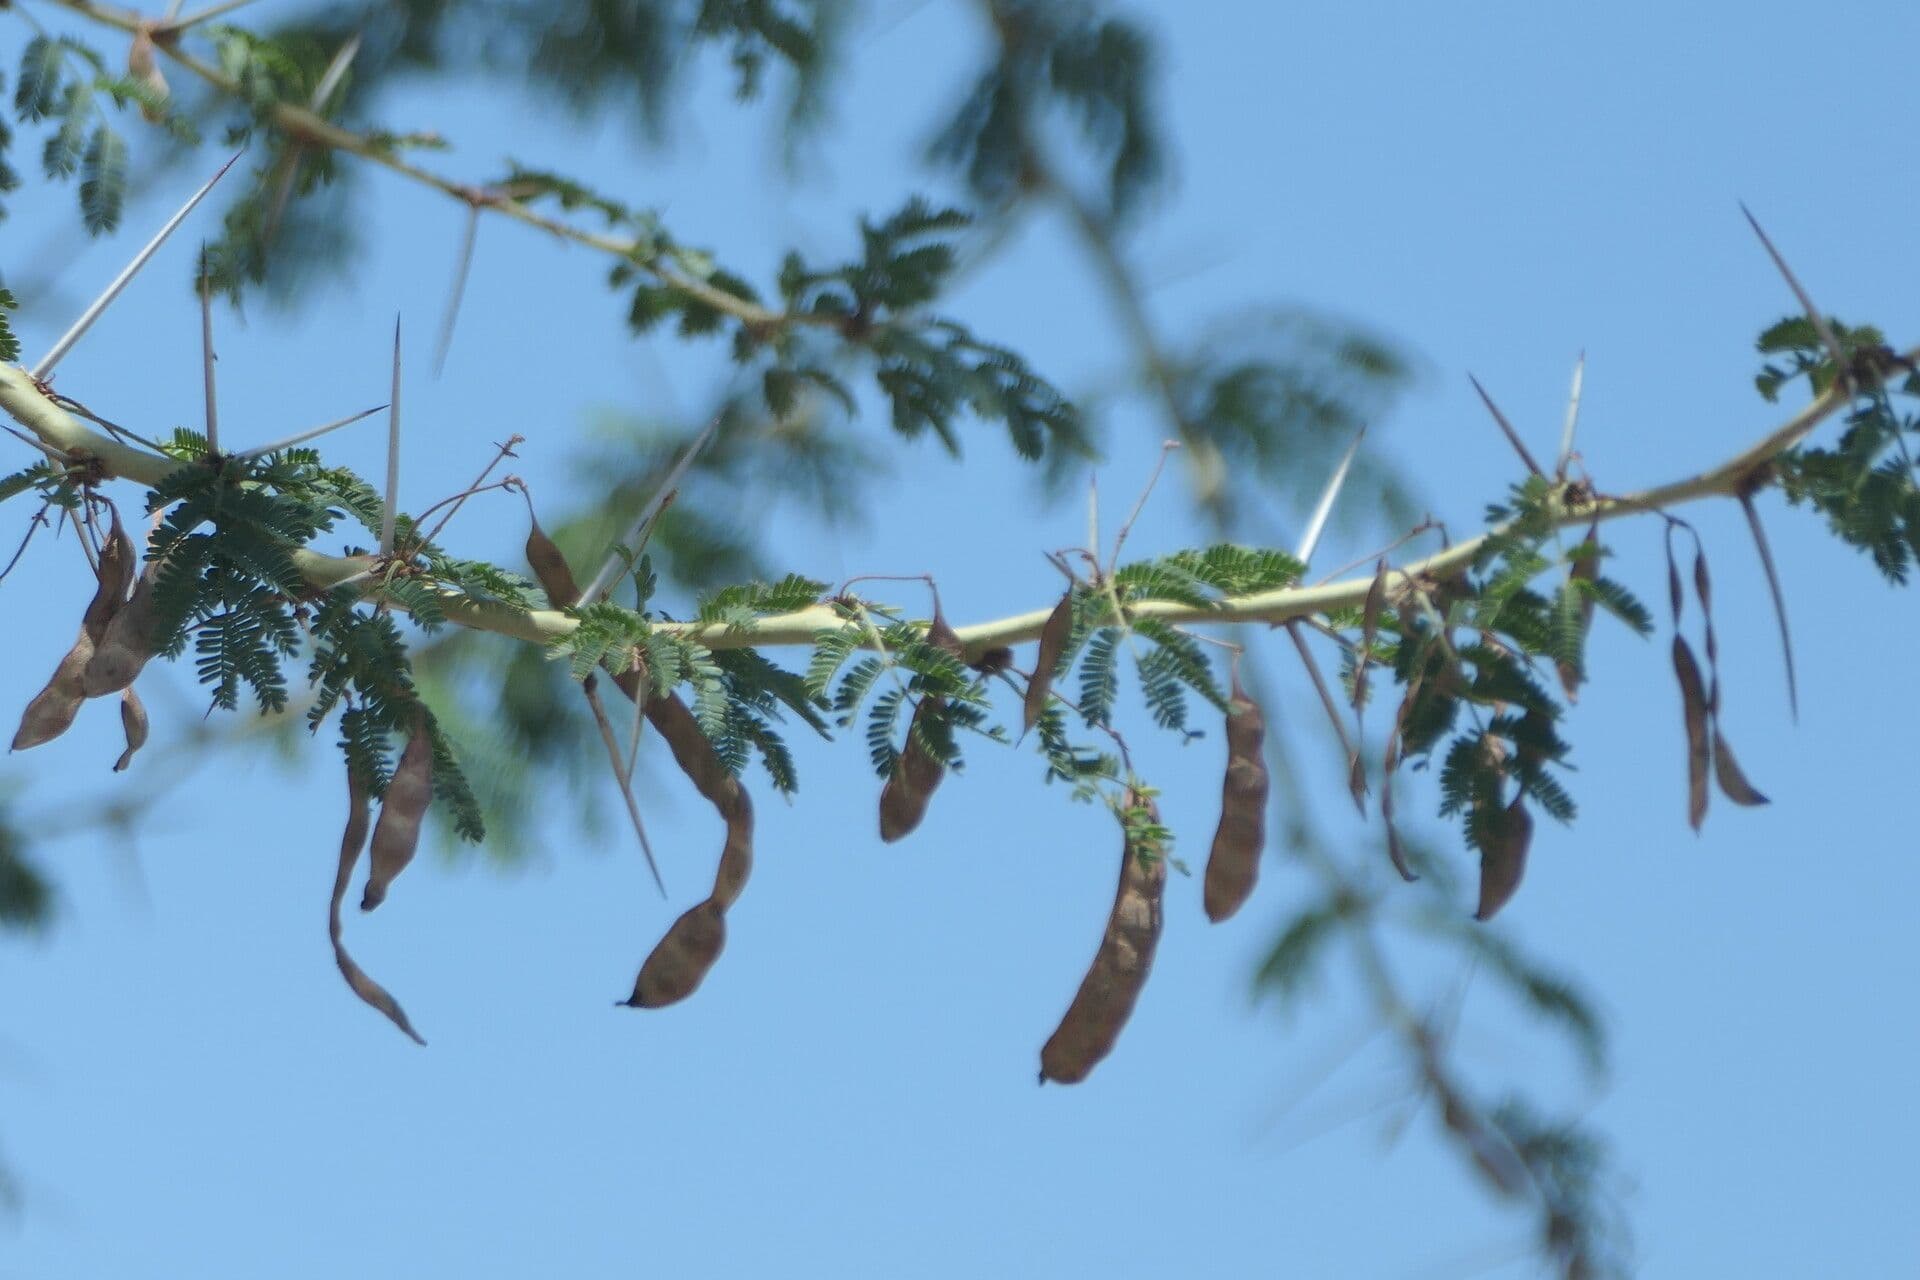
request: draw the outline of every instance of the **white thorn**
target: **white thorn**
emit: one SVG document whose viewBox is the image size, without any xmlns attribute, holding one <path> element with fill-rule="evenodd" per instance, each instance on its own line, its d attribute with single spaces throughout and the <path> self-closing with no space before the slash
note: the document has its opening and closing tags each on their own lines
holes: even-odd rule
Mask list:
<svg viewBox="0 0 1920 1280">
<path fill-rule="evenodd" d="M 1325 528 L 1336 500 L 1343 487 L 1366 431 L 1364 424 L 1358 431 L 1324 489 L 1299 545 L 1296 556 L 1304 568 L 1310 562 Z"/>
<path fill-rule="evenodd" d="M 383 509 L 380 547 L 382 556 L 391 556 L 394 550 L 399 477 L 401 413 L 400 397 L 401 385 L 401 337 L 400 318 L 396 316 L 394 336 L 392 382 L 389 405 L 389 435 L 386 486 Z"/>
<path fill-rule="evenodd" d="M 618 546 L 624 547 L 632 543 L 660 511 L 694 460 L 718 431 L 724 411 L 717 413 L 681 454 L 652 497 L 633 522 Z M 608 557 L 598 572 L 576 601 L 577 607 L 597 599 L 610 589 L 622 570 L 625 560 L 617 547 Z"/>
<path fill-rule="evenodd" d="M 356 55 L 361 44 L 361 35 L 357 32 L 343 44 L 325 70 L 310 99 L 311 108 L 317 113 L 322 112 L 333 92 L 340 84 Z"/>
<path fill-rule="evenodd" d="M 1582 394 L 1585 357 L 1583 350 L 1579 355 L 1572 377 L 1568 407 L 1557 457 L 1555 474 L 1558 478 L 1565 479 L 1573 452 L 1576 429 Z"/>
<path fill-rule="evenodd" d="M 217 173 L 195 192 L 88 307 L 29 374 L 37 380 L 44 381 L 54 367 L 84 334 L 146 263 L 240 157 L 243 152 L 236 152 Z"/>
<path fill-rule="evenodd" d="M 288 449 L 312 439 L 362 420 L 387 407 L 383 405 L 359 412 L 271 443 L 243 451 L 236 456 L 243 460 L 250 460 Z"/>
<path fill-rule="evenodd" d="M 207 267 L 206 250 L 203 242 L 200 259 L 200 299 L 203 347 L 203 380 L 206 436 L 208 453 L 218 455 L 219 449 L 216 382 L 211 309 L 211 282 Z"/>
</svg>

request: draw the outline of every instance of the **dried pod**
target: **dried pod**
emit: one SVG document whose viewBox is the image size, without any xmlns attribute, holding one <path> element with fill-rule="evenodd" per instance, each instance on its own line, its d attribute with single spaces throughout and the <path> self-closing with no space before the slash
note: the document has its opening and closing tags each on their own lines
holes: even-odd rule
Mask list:
<svg viewBox="0 0 1920 1280">
<path fill-rule="evenodd" d="M 130 687 L 122 692 L 121 715 L 126 746 L 113 767 L 115 772 L 125 771 L 129 767 L 133 757 L 145 744 L 149 735 L 149 720 L 143 705 L 136 692 Z"/>
<path fill-rule="evenodd" d="M 571 606 L 580 598 L 580 589 L 563 554 L 537 521 L 533 518 L 525 549 L 525 555 L 550 603 L 557 609 Z"/>
<path fill-rule="evenodd" d="M 1378 562 L 1375 575 L 1363 603 L 1361 634 L 1357 650 L 1358 655 L 1353 678 L 1351 705 L 1357 711 L 1365 705 L 1368 693 L 1368 675 L 1373 645 L 1377 635 L 1380 615 L 1385 604 L 1388 567 L 1384 558 Z"/>
<path fill-rule="evenodd" d="M 132 576 L 135 552 L 115 510 L 108 537 L 101 547 L 95 592 L 85 610 L 79 636 L 41 692 L 28 704 L 11 744 L 11 750 L 25 750 L 61 736 L 73 723 L 80 707 L 89 695 L 85 678 L 111 622 L 123 606 Z"/>
<path fill-rule="evenodd" d="M 344 947 L 341 907 L 355 867 L 368 835 L 370 800 L 368 790 L 349 767 L 348 781 L 350 813 L 342 838 L 335 882 L 330 902 L 329 931 L 337 965 L 349 986 L 360 999 L 383 1014 L 416 1043 L 426 1045 L 394 997 L 360 968 Z"/>
<path fill-rule="evenodd" d="M 719 757 L 690 711 L 678 697 L 670 693 L 645 699 L 646 717 L 669 747 L 679 767 L 726 822 L 727 839 L 720 858 L 711 896 L 679 917 L 642 965 L 631 998 L 620 1003 L 632 1007 L 655 1008 L 682 1000 L 699 985 L 719 955 L 725 940 L 724 912 L 737 900 L 752 870 L 754 817 L 748 793 Z M 614 678 L 630 698 L 647 696 L 642 673 L 627 671 Z"/>
<path fill-rule="evenodd" d="M 372 836 L 369 877 L 363 892 L 362 911 L 374 910 L 385 898 L 391 884 L 411 861 L 416 850 L 425 814 L 431 802 L 434 758 L 432 736 L 424 716 L 420 716 L 390 780 Z"/>
<path fill-rule="evenodd" d="M 711 897 L 682 914 L 648 956 L 637 977 L 632 995 L 624 1004 L 630 1007 L 657 1008 L 676 1003 L 691 994 L 704 980 L 725 945 L 726 929 L 723 908 Z"/>
<path fill-rule="evenodd" d="M 1160 850 L 1139 848 L 1130 838 L 1124 844 L 1117 895 L 1100 948 L 1062 1022 L 1041 1050 L 1040 1082 L 1078 1083 L 1110 1053 L 1131 1013 L 1149 974 L 1162 926 L 1162 900 L 1167 868 Z M 1157 807 L 1145 802 L 1151 821 L 1158 823 Z M 1139 796 L 1128 794 L 1129 809 L 1141 803 Z"/>
<path fill-rule="evenodd" d="M 1701 671 L 1692 651 L 1684 638 L 1676 635 L 1673 642 L 1672 658 L 1682 697 L 1688 749 L 1689 822 L 1696 831 L 1701 827 L 1708 808 L 1708 776 L 1711 760 L 1708 695 Z"/>
<path fill-rule="evenodd" d="M 170 87 L 156 60 L 151 28 L 143 24 L 136 28 L 129 50 L 127 62 L 128 77 L 144 86 L 153 96 L 154 102 L 140 102 L 141 115 L 149 123 L 158 124 L 165 120 L 165 112 L 162 107 L 170 95 Z"/>
<path fill-rule="evenodd" d="M 73 646 L 63 658 L 46 685 L 27 705 L 11 743 L 11 749 L 16 751 L 29 749 L 59 737 L 72 725 L 85 698 L 84 674 L 94 654 L 94 642 L 84 629 Z"/>
<path fill-rule="evenodd" d="M 1012 667 L 1014 657 L 1013 651 L 1005 646 L 998 646 L 985 650 L 969 664 L 975 670 L 984 675 L 995 675 Z"/>
<path fill-rule="evenodd" d="M 1728 742 L 1716 724 L 1712 736 L 1713 764 L 1716 779 L 1721 790 L 1731 802 L 1744 806 L 1761 806 L 1770 803 L 1769 799 L 1749 782 L 1740 766 Z"/>
<path fill-rule="evenodd" d="M 906 743 L 896 760 L 894 769 L 883 788 L 879 803 L 879 828 L 883 842 L 896 842 L 916 829 L 925 816 L 932 794 L 944 778 L 945 766 L 922 742 L 922 719 L 938 714 L 945 700 L 931 694 L 922 699 L 911 720 Z"/>
<path fill-rule="evenodd" d="M 1481 867 L 1478 907 L 1474 919 L 1488 922 L 1513 896 L 1522 880 L 1533 832 L 1533 821 L 1522 796 L 1517 794 L 1507 806 L 1486 816 L 1479 832 Z"/>
<path fill-rule="evenodd" d="M 1224 729 L 1228 747 L 1228 763 L 1223 783 L 1221 814 L 1206 868 L 1204 884 L 1204 908 L 1211 922 L 1228 920 L 1247 901 L 1255 885 L 1265 841 L 1265 820 L 1270 780 L 1262 754 L 1265 731 L 1264 715 L 1242 688 L 1235 673 Z"/>
<path fill-rule="evenodd" d="M 112 612 L 98 639 L 93 656 L 86 667 L 83 680 L 85 697 L 94 698 L 121 691 L 132 685 L 153 655 L 154 600 L 153 585 L 157 572 L 156 562 L 149 560 L 125 603 Z"/>
<path fill-rule="evenodd" d="M 1033 674 L 1025 691 L 1023 714 L 1023 733 L 1031 730 L 1042 714 L 1048 702 L 1055 673 L 1071 635 L 1073 595 L 1070 590 L 1054 608 L 1043 625 L 1039 639 Z"/>
</svg>

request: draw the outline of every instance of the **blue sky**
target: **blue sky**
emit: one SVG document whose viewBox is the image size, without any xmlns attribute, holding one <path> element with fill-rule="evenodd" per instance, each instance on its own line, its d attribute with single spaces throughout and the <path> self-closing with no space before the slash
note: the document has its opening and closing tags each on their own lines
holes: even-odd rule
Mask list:
<svg viewBox="0 0 1920 1280">
<path fill-rule="evenodd" d="M 1308 881 L 1270 860 L 1260 896 L 1230 927 L 1206 926 L 1196 883 L 1175 880 L 1154 978 L 1116 1054 L 1082 1087 L 1035 1089 L 1034 1060 L 1090 957 L 1112 894 L 1113 824 L 1038 787 L 1030 757 L 981 754 L 900 847 L 872 838 L 873 788 L 858 741 L 806 752 L 798 802 L 761 799 L 761 860 L 718 970 L 693 1001 L 659 1014 L 610 1009 L 657 935 L 708 874 L 719 837 L 705 808 L 664 778 L 644 795 L 677 905 L 663 906 L 618 833 L 587 839 L 557 802 L 536 859 L 505 871 L 475 857 L 417 869 L 348 937 L 433 1043 L 417 1050 L 342 990 L 321 931 L 342 809 L 333 757 L 224 760 L 185 781 L 135 833 L 50 845 L 63 914 L 47 939 L 0 949 L 0 1140 L 28 1198 L 0 1235 L 0 1277 L 625 1274 L 659 1271 L 940 1276 L 1269 1272 L 1358 1277 L 1529 1276 L 1524 1222 L 1485 1198 L 1435 1136 L 1396 1058 L 1372 1041 L 1315 1084 L 1366 1021 L 1338 966 L 1300 1015 L 1279 1019 L 1250 1005 L 1250 972 Z M 1581 447 L 1597 481 L 1619 492 L 1709 466 L 1763 433 L 1779 414 L 1752 393 L 1752 336 L 1792 303 L 1738 214 L 1748 201 L 1826 309 L 1910 341 L 1920 324 L 1911 229 L 1920 188 L 1902 149 L 1919 15 L 1908 5 L 1748 5 L 1158 6 L 1178 182 L 1135 244 L 1162 330 L 1180 336 L 1239 308 L 1280 300 L 1328 309 L 1394 337 L 1419 356 L 1416 389 L 1368 439 L 1459 532 L 1516 469 L 1465 380 L 1472 369 L 1542 452 L 1551 450 L 1575 353 L 1588 353 Z M 1789 720 L 1765 590 L 1735 510 L 1691 511 L 1713 553 L 1731 733 L 1771 809 L 1716 808 L 1698 839 L 1685 828 L 1680 716 L 1662 645 L 1599 630 L 1593 690 L 1572 716 L 1581 822 L 1541 832 L 1508 928 L 1589 983 L 1613 1030 L 1613 1071 L 1598 1086 L 1481 980 L 1470 983 L 1457 1050 L 1478 1080 L 1519 1082 L 1611 1136 L 1645 1276 L 1903 1275 L 1919 1264 L 1909 1091 L 1920 1046 L 1902 973 L 1914 973 L 1911 692 L 1895 671 L 1917 610 L 1807 516 L 1766 498 L 1801 660 L 1801 721 Z M 844 250 L 855 217 L 939 184 L 915 159 L 930 122 L 957 91 L 982 38 L 966 5 L 884 4 L 853 47 L 853 73 L 811 179 L 771 186 L 768 111 L 735 106 L 714 66 L 664 155 L 615 126 L 584 128 L 480 84 L 396 96 L 381 122 L 446 132 L 448 172 L 489 175 L 506 154 L 593 177 L 768 280 L 785 245 Z M 723 375 L 711 353 L 624 337 L 598 261 L 519 228 L 488 224 L 444 378 L 415 361 L 407 390 L 406 500 L 416 508 L 464 483 L 506 432 L 529 436 L 520 469 L 541 493 L 563 494 L 571 443 L 595 409 L 697 405 Z M 447 202 L 377 175 L 364 183 L 378 240 L 355 279 L 297 314 L 221 319 L 223 430 L 254 443 L 383 399 L 392 313 L 424 353 L 451 273 L 461 214 Z M 752 510 L 793 569 L 818 575 L 934 572 L 956 622 L 1037 607 L 1058 582 L 1036 552 L 1080 537 L 1080 505 L 1038 506 L 998 432 L 978 427 L 959 466 L 924 445 L 894 453 L 899 486 L 838 533 Z M 1124 344 L 1069 236 L 1039 221 L 948 305 L 1068 386 L 1094 385 L 1124 364 Z M 118 419 L 156 429 L 199 418 L 197 333 L 179 244 L 61 367 L 62 385 Z M 0 778 L 52 815 L 167 776 L 166 744 L 199 716 L 188 684 L 149 676 L 158 739 L 128 781 L 109 776 L 118 728 L 94 707 L 68 738 L 0 766 Z M 84 591 L 44 546 L 0 590 L 8 657 L 0 704 L 22 704 L 66 645 Z M 56 245 L 66 300 L 21 318 L 30 356 L 132 248 L 47 239 L 70 212 L 28 191 L 0 232 L 0 265 Z M 1218 737 L 1144 748 L 1168 821 L 1195 852 L 1210 835 L 1220 783 Z M 448 538 L 507 562 L 524 530 L 513 504 L 468 508 Z M 1102 491 L 1131 496 L 1151 464 L 1158 426 L 1124 415 Z M 1619 527 L 1620 575 L 1657 596 L 1658 528 Z M 1170 488 L 1134 532 L 1142 554 L 1195 541 Z M 1272 714 L 1330 759 L 1306 689 L 1293 679 Z M 1468 979 L 1458 961 L 1405 957 L 1408 985 L 1438 997 Z M 380 429 L 338 436 L 338 460 L 378 474 Z M 1338 840 L 1360 837 L 1330 766 L 1320 815 Z M 129 219 L 137 233 L 201 179 L 205 159 Z M 1353 531 L 1322 552 L 1335 565 L 1370 549 Z M 25 38 L 18 21 L 0 27 L 0 65 Z"/>
</svg>

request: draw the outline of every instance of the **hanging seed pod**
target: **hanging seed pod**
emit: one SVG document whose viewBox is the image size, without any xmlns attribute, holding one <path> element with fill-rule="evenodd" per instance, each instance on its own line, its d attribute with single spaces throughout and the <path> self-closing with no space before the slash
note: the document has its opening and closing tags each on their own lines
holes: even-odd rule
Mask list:
<svg viewBox="0 0 1920 1280">
<path fill-rule="evenodd" d="M 1255 885 L 1265 841 L 1265 819 L 1270 780 L 1262 754 L 1265 730 L 1264 714 L 1241 687 L 1236 671 L 1233 677 L 1225 727 L 1229 756 L 1223 784 L 1221 814 L 1205 871 L 1204 904 L 1207 917 L 1216 924 L 1229 918 L 1245 904 Z"/>
<path fill-rule="evenodd" d="M 657 1008 L 673 1004 L 693 993 L 707 975 L 724 947 L 726 932 L 723 908 L 710 897 L 681 915 L 649 955 L 638 974 L 632 995 L 625 1003 L 628 1007 Z"/>
<path fill-rule="evenodd" d="M 879 828 L 882 841 L 892 843 L 911 833 L 923 820 L 932 795 L 946 775 L 943 761 L 924 743 L 927 728 L 946 706 L 946 698 L 930 694 L 922 697 L 911 719 L 906 741 L 883 788 L 879 803 Z M 964 647 L 936 604 L 934 614 L 928 628 L 927 643 L 965 661 Z"/>
<path fill-rule="evenodd" d="M 933 793 L 944 778 L 944 764 L 922 743 L 922 720 L 937 715 L 945 700 L 933 694 L 923 697 L 910 722 L 906 745 L 897 758 L 894 770 L 883 787 L 879 803 L 879 829 L 882 842 L 894 842 L 911 833 L 923 820 Z"/>
<path fill-rule="evenodd" d="M 1489 815 L 1480 833 L 1481 869 L 1478 907 L 1474 919 L 1484 922 L 1490 920 L 1515 894 L 1522 879 L 1533 833 L 1533 821 L 1524 801 L 1524 795 L 1517 795 L 1505 808 Z"/>
<path fill-rule="evenodd" d="M 149 559 L 124 605 L 114 612 L 104 628 L 83 676 L 85 697 L 94 698 L 121 691 L 131 686 L 153 655 L 154 594 L 153 587 L 158 565 Z"/>
<path fill-rule="evenodd" d="M 391 884 L 414 858 L 424 817 L 431 803 L 434 757 L 432 737 L 425 715 L 417 715 L 414 728 L 390 779 L 372 835 L 369 877 L 364 889 L 361 909 L 368 912 L 384 902 Z"/>
<path fill-rule="evenodd" d="M 724 765 L 688 708 L 672 693 L 645 700 L 646 717 L 670 749 L 679 767 L 719 813 L 727 828 L 727 836 L 710 896 L 680 916 L 643 963 L 630 998 L 619 1003 L 628 1007 L 659 1008 L 686 998 L 702 983 L 726 942 L 724 913 L 738 899 L 751 872 L 753 856 L 753 813 L 748 793 Z M 630 670 L 614 678 L 630 698 L 646 697 L 643 674 Z"/>
<path fill-rule="evenodd" d="M 129 79 L 142 84 L 153 96 L 153 102 L 143 101 L 138 105 L 142 115 L 148 123 L 157 124 L 165 120 L 164 105 L 170 94 L 169 85 L 156 60 L 151 28 L 143 24 L 135 30 L 128 54 L 127 65 Z"/>
<path fill-rule="evenodd" d="M 1357 712 L 1366 704 L 1368 693 L 1368 677 L 1373 645 L 1377 636 L 1379 619 L 1385 605 L 1388 567 L 1384 558 L 1377 563 L 1376 573 L 1363 603 L 1362 626 L 1352 688 L 1351 705 Z"/>
<path fill-rule="evenodd" d="M 525 547 L 525 555 L 550 603 L 556 608 L 570 607 L 580 598 L 580 589 L 563 554 L 535 518 L 532 523 Z"/>
<path fill-rule="evenodd" d="M 130 687 L 122 692 L 121 717 L 126 746 L 113 767 L 115 772 L 126 771 L 134 756 L 145 744 L 149 735 L 149 723 L 147 713 L 135 690 Z"/>
<path fill-rule="evenodd" d="M 1055 673 L 1071 635 L 1073 595 L 1069 590 L 1054 608 L 1043 625 L 1039 639 L 1033 674 L 1025 691 L 1023 711 L 1023 735 L 1034 727 L 1048 703 Z"/>
<path fill-rule="evenodd" d="M 1162 927 L 1162 897 L 1166 876 L 1166 861 L 1158 850 L 1141 849 L 1129 838 L 1124 844 L 1118 891 L 1101 945 L 1070 1007 L 1041 1052 L 1040 1082 L 1078 1083 L 1111 1052 L 1135 1005 L 1149 973 Z M 1158 807 L 1144 800 L 1151 822 L 1158 824 Z M 1130 792 L 1126 802 L 1130 809 L 1142 804 L 1141 798 Z"/>
<path fill-rule="evenodd" d="M 344 946 L 341 908 L 356 865 L 368 836 L 370 800 L 368 791 L 349 766 L 348 777 L 350 813 L 342 838 L 336 876 L 329 908 L 329 933 L 338 968 L 350 988 L 362 1001 L 382 1013 L 413 1041 L 424 1046 L 426 1042 L 417 1032 L 396 999 L 357 965 Z"/>
<path fill-rule="evenodd" d="M 1708 808 L 1708 776 L 1711 759 L 1708 695 L 1698 663 L 1685 639 L 1676 635 L 1673 642 L 1672 659 L 1683 700 L 1683 707 L 1688 750 L 1689 823 L 1696 831 L 1700 829 Z"/>
<path fill-rule="evenodd" d="M 1731 802 L 1744 806 L 1762 806 L 1770 803 L 1768 797 L 1756 789 L 1747 779 L 1726 739 L 1716 724 L 1712 736 L 1713 765 L 1716 779 L 1721 790 Z"/>
<path fill-rule="evenodd" d="M 132 576 L 135 552 L 115 510 L 108 537 L 101 547 L 95 592 L 85 610 L 79 636 L 41 692 L 28 703 L 11 744 L 11 750 L 25 750 L 57 738 L 70 728 L 88 695 L 85 676 L 109 625 L 123 606 Z"/>
</svg>

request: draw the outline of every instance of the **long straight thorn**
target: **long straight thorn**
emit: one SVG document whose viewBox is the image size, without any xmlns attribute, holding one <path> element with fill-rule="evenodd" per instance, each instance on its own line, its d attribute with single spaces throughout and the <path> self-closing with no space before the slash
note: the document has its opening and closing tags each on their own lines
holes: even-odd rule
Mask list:
<svg viewBox="0 0 1920 1280">
<path fill-rule="evenodd" d="M 400 318 L 396 316 L 394 335 L 392 378 L 389 405 L 389 435 L 386 486 L 383 508 L 380 547 L 382 556 L 391 556 L 394 550 L 399 478 L 401 414 L 401 335 Z"/>
<path fill-rule="evenodd" d="M 619 550 L 635 540 L 669 499 L 691 464 L 718 431 L 723 414 L 716 414 L 681 454 L 656 490 L 653 496 L 632 523 L 624 536 L 575 603 L 584 605 L 599 598 L 610 588 L 618 577 L 625 562 Z"/>
<path fill-rule="evenodd" d="M 481 207 L 476 203 L 470 205 L 464 228 L 453 281 L 437 339 L 434 362 L 434 375 L 437 379 L 443 370 L 450 348 L 455 325 L 470 273 L 474 254 Z"/>
<path fill-rule="evenodd" d="M 207 446 L 209 454 L 218 455 L 219 449 L 215 363 L 216 358 L 213 345 L 211 287 L 205 243 L 203 243 L 200 256 L 199 293 L 203 347 L 203 382 Z"/>
<path fill-rule="evenodd" d="M 1556 478 L 1565 480 L 1571 461 L 1583 387 L 1585 355 L 1583 350 L 1579 355 L 1572 378 L 1568 407 L 1557 457 L 1555 473 Z"/>
<path fill-rule="evenodd" d="M 1835 364 L 1836 378 L 1845 381 L 1849 376 L 1842 349 L 1827 322 L 1749 208 L 1742 201 L 1739 206 L 1751 227 L 1800 304 Z"/>
<path fill-rule="evenodd" d="M 236 457 L 245 460 L 250 460 L 288 449 L 320 436 L 362 420 L 388 406 L 382 405 L 365 410 L 271 443 L 242 451 Z"/>
<path fill-rule="evenodd" d="M 1543 476 L 1544 474 L 1515 429 L 1473 374 L 1469 373 L 1469 380 L 1508 441 L 1533 476 Z"/>
<path fill-rule="evenodd" d="M 317 113 L 324 112 L 329 100 L 345 76 L 361 45 L 362 38 L 360 33 L 355 33 L 338 50 L 323 73 L 309 101 L 311 109 Z"/>
<path fill-rule="evenodd" d="M 1364 424 L 1358 431 L 1324 489 L 1297 549 L 1296 556 L 1304 568 L 1310 561 L 1326 526 L 1334 505 L 1344 485 L 1366 431 Z"/>
<path fill-rule="evenodd" d="M 194 193 L 88 307 L 30 372 L 35 379 L 44 381 L 64 355 L 71 349 L 168 238 L 245 152 L 237 152 L 209 180 Z"/>
</svg>

